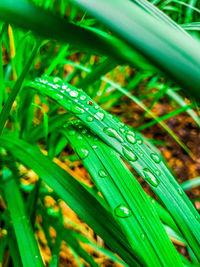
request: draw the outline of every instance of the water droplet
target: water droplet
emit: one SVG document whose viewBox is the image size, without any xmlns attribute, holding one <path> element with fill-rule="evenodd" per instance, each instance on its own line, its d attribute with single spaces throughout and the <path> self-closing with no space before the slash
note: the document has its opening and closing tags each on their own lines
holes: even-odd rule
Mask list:
<svg viewBox="0 0 200 267">
<path fill-rule="evenodd" d="M 160 175 L 160 171 L 158 170 L 156 170 L 155 173 L 158 177 Z"/>
<path fill-rule="evenodd" d="M 76 114 L 83 114 L 84 112 L 84 110 L 78 106 L 73 104 L 71 107 L 71 111 Z"/>
<path fill-rule="evenodd" d="M 107 175 L 105 171 L 103 170 L 99 170 L 99 172 L 98 173 L 101 178 L 105 178 Z"/>
<path fill-rule="evenodd" d="M 103 120 L 105 116 L 106 115 L 102 112 L 98 112 L 93 116 L 98 120 Z"/>
<path fill-rule="evenodd" d="M 137 160 L 138 158 L 134 152 L 133 153 L 129 147 L 123 147 L 122 150 L 125 156 L 128 160 L 133 161 L 133 162 Z"/>
<path fill-rule="evenodd" d="M 135 144 L 137 141 L 135 137 L 131 134 L 127 134 L 126 137 L 126 138 L 131 144 Z"/>
<path fill-rule="evenodd" d="M 76 98 L 77 97 L 79 93 L 77 91 L 73 90 L 74 91 L 70 91 L 69 94 L 71 97 Z"/>
<path fill-rule="evenodd" d="M 141 234 L 140 235 L 141 239 L 144 240 L 145 238 L 145 234 L 143 233 Z"/>
<path fill-rule="evenodd" d="M 89 152 L 87 149 L 83 148 L 78 148 L 76 151 L 80 158 L 80 159 L 84 159 L 88 156 Z"/>
<path fill-rule="evenodd" d="M 143 152 L 139 152 L 139 154 L 142 158 L 144 155 L 144 153 Z"/>
<path fill-rule="evenodd" d="M 82 140 L 83 139 L 81 135 L 78 135 L 77 138 L 78 140 Z"/>
<path fill-rule="evenodd" d="M 147 181 L 152 185 L 156 187 L 158 186 L 159 182 L 159 181 L 155 176 L 149 169 L 145 168 L 143 171 L 144 176 Z"/>
<path fill-rule="evenodd" d="M 57 97 L 55 98 L 63 99 L 63 96 L 59 94 L 54 95 Z"/>
<path fill-rule="evenodd" d="M 91 116 L 87 116 L 86 119 L 88 122 L 91 122 L 95 119 Z"/>
<path fill-rule="evenodd" d="M 141 139 L 137 139 L 137 144 L 141 145 L 142 143 L 143 145 L 143 140 Z"/>
<path fill-rule="evenodd" d="M 122 133 L 126 132 L 125 131 L 125 129 L 123 128 L 119 128 L 119 131 Z"/>
<path fill-rule="evenodd" d="M 92 148 L 95 149 L 97 148 L 97 145 L 93 145 Z"/>
<path fill-rule="evenodd" d="M 116 138 L 119 142 L 123 142 L 123 141 L 122 137 L 118 134 L 116 130 L 112 128 L 104 128 L 104 130 L 103 130 L 108 136 Z"/>
<path fill-rule="evenodd" d="M 69 89 L 67 85 L 62 85 L 62 89 L 66 91 L 70 91 L 70 87 Z"/>
<path fill-rule="evenodd" d="M 99 110 L 99 106 L 96 105 L 96 106 L 93 107 L 97 110 L 98 108 Z"/>
<path fill-rule="evenodd" d="M 160 163 L 160 159 L 158 155 L 155 153 L 153 153 L 150 155 L 154 162 L 156 163 Z"/>
<path fill-rule="evenodd" d="M 62 82 L 62 81 L 59 77 L 55 77 L 54 79 L 53 77 L 53 82 L 58 83 L 58 82 Z"/>
<path fill-rule="evenodd" d="M 116 207 L 114 211 L 116 216 L 120 217 L 121 218 L 126 218 L 131 216 L 132 215 L 130 210 L 126 205 L 122 204 L 120 204 L 120 205 Z"/>
<path fill-rule="evenodd" d="M 35 258 L 39 258 L 39 256 L 37 255 L 35 255 Z"/>
<path fill-rule="evenodd" d="M 68 133 L 70 136 L 74 136 L 76 134 L 75 130 L 69 130 Z"/>
<path fill-rule="evenodd" d="M 84 95 L 80 96 L 81 101 L 82 100 L 85 100 L 87 98 L 85 97 L 87 96 Z"/>
<path fill-rule="evenodd" d="M 183 195 L 183 190 L 180 188 L 178 188 L 178 193 L 181 195 Z"/>
</svg>

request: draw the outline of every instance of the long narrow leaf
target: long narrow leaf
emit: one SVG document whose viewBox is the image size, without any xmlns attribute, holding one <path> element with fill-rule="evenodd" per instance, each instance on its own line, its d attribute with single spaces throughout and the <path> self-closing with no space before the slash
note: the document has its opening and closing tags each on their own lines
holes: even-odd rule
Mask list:
<svg viewBox="0 0 200 267">
<path fill-rule="evenodd" d="M 82 120 L 87 127 L 88 127 L 105 142 L 116 150 L 124 159 L 128 161 L 133 168 L 142 176 L 151 187 L 153 191 L 157 194 L 162 201 L 181 230 L 197 257 L 200 255 L 200 216 L 184 192 L 176 181 L 160 156 L 156 154 L 149 148 L 148 144 L 142 140 L 141 135 L 137 134 L 118 120 L 103 110 L 90 98 L 82 91 L 60 80 L 52 78 L 39 78 L 34 82 L 30 82 L 29 86 L 50 97 L 57 101 L 62 107 L 74 113 L 74 115 Z"/>
</svg>

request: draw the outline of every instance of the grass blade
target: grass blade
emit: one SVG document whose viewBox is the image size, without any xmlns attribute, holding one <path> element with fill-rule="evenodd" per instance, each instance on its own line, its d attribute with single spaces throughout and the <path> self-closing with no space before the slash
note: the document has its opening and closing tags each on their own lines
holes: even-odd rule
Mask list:
<svg viewBox="0 0 200 267">
<path fill-rule="evenodd" d="M 31 224 L 26 214 L 24 205 L 22 197 L 17 184 L 15 180 L 11 171 L 7 169 L 3 169 L 2 174 L 4 185 L 4 192 L 13 225 L 18 245 L 23 264 L 23 266 L 38 267 L 44 266 L 42 261 L 37 243 L 35 239 L 33 230 L 32 229 Z"/>
<path fill-rule="evenodd" d="M 92 132 L 96 134 L 105 142 L 116 150 L 145 180 L 148 183 L 164 204 L 180 229 L 186 239 L 198 258 L 200 254 L 200 216 L 165 164 L 163 159 L 152 151 L 139 133 L 136 133 L 122 123 L 116 118 L 102 110 L 90 97 L 82 91 L 70 85 L 65 83 L 61 80 L 56 79 L 57 84 L 54 83 L 55 78 L 44 77 L 36 79 L 36 82 L 31 82 L 27 85 L 52 98 L 64 108 L 74 113 L 74 115 L 84 122 L 85 126 L 90 128 Z"/>
<path fill-rule="evenodd" d="M 36 148 L 26 142 L 19 139 L 11 135 L 5 135 L 0 137 L 1 146 L 5 147 L 10 153 L 32 169 L 40 176 L 42 180 L 48 184 L 77 214 L 81 218 L 100 236 L 104 239 L 108 246 L 120 255 L 121 258 L 125 260 L 126 263 L 130 264 L 134 264 L 134 266 L 139 266 L 137 260 L 135 260 L 132 250 L 125 240 L 123 233 L 122 234 L 112 216 L 102 204 L 101 199 L 97 199 L 89 188 L 87 188 L 71 176 L 65 171 L 46 157 Z"/>
<path fill-rule="evenodd" d="M 2 110 L 1 109 L 0 118 L 0 134 L 2 133 L 4 126 L 8 117 L 14 101 L 21 87 L 26 75 L 30 68 L 37 53 L 39 46 L 40 45 L 36 45 L 32 52 L 30 57 L 27 62 L 20 76 L 16 82 Z"/>
<path fill-rule="evenodd" d="M 142 189 L 137 181 L 132 175 L 116 152 L 105 144 L 95 136 L 91 135 L 91 133 L 86 131 L 82 123 L 75 121 L 74 124 L 68 126 L 63 132 L 72 145 L 73 149 L 77 152 L 83 163 L 93 179 L 99 190 L 106 200 L 111 208 L 114 216 L 123 230 L 127 240 L 133 248 L 135 254 L 139 259 L 142 265 L 153 266 L 173 265 L 176 261 L 176 264 L 181 265 L 179 258 L 178 258 L 174 249 L 170 243 L 157 215 L 151 205 Z M 121 206 L 125 207 L 129 212 L 129 216 L 123 216 L 116 215 L 116 210 Z M 158 248 L 162 248 L 162 253 L 157 254 Z M 83 151 L 87 151 L 87 155 L 83 156 Z"/>
<path fill-rule="evenodd" d="M 199 100 L 200 72 L 200 54 L 199 56 L 200 45 L 198 41 L 186 35 L 182 32 L 174 29 L 162 21 L 154 18 L 135 4 L 127 0 L 117 0 L 119 1 L 111 0 L 110 1 L 104 0 L 99 1 L 95 6 L 92 0 L 73 0 L 73 2 L 89 12 L 89 13 L 102 22 L 117 34 L 124 40 L 128 42 L 132 47 L 138 51 L 165 73 L 169 75 L 184 88 L 186 93 L 191 94 L 194 98 Z"/>
</svg>

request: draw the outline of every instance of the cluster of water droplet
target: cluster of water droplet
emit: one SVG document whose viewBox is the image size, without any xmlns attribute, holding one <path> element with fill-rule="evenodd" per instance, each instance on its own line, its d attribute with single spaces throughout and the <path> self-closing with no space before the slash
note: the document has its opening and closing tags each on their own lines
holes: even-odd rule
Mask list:
<svg viewBox="0 0 200 267">
<path fill-rule="evenodd" d="M 143 150 L 139 147 L 143 144 L 143 140 L 139 137 L 132 131 L 115 117 L 109 114 L 104 111 L 89 98 L 83 91 L 65 83 L 58 77 L 52 77 L 44 76 L 41 78 L 37 78 L 35 81 L 35 87 L 40 86 L 40 89 L 44 90 L 45 88 L 52 89 L 52 92 L 46 89 L 45 93 L 50 92 L 48 96 L 53 96 L 58 102 L 62 101 L 62 106 L 64 101 L 66 102 L 66 108 L 72 112 L 79 117 L 83 119 L 82 115 L 86 116 L 85 117 L 84 121 L 90 123 L 97 121 L 95 120 L 102 121 L 105 119 L 105 116 L 108 116 L 112 123 L 116 127 L 103 127 L 103 132 L 108 136 L 113 138 L 122 144 L 122 152 L 125 158 L 132 162 L 136 161 L 140 158 L 144 156 Z M 155 169 L 154 174 L 149 168 L 144 168 L 142 172 L 142 176 L 153 186 L 158 186 L 159 182 L 157 176 L 159 175 L 159 171 Z M 81 159 L 85 159 L 88 155 L 88 150 L 84 148 L 80 148 L 76 150 L 78 154 Z M 160 159 L 158 155 L 152 152 L 149 156 L 150 160 L 157 164 L 160 163 Z M 135 148 L 133 149 L 132 144 Z"/>
</svg>

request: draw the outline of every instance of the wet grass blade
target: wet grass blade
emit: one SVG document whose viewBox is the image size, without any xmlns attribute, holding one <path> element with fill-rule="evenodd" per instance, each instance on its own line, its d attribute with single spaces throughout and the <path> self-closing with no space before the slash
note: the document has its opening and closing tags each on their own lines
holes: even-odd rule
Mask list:
<svg viewBox="0 0 200 267">
<path fill-rule="evenodd" d="M 48 158 L 42 154 L 39 150 L 26 142 L 19 139 L 11 135 L 2 135 L 0 139 L 1 146 L 6 148 L 15 157 L 27 166 L 34 170 L 47 185 L 53 189 L 61 199 L 63 199 L 76 213 L 83 220 L 100 236 L 101 236 L 109 247 L 114 251 L 128 264 L 134 264 L 134 266 L 139 266 L 138 262 L 135 259 L 132 250 L 126 241 L 122 232 L 121 232 L 112 215 L 104 205 L 102 202 L 101 198 L 97 198 L 90 189 L 80 183 L 60 167 L 54 163 Z"/>
<path fill-rule="evenodd" d="M 101 80 L 107 83 L 111 86 L 113 86 L 113 87 L 124 95 L 125 95 L 140 107 L 150 116 L 154 119 L 153 124 L 155 123 L 159 123 L 164 130 L 167 131 L 170 136 L 185 150 L 187 154 L 193 158 L 194 156 L 184 143 L 180 140 L 176 134 L 159 118 L 145 106 L 139 98 L 133 95 L 126 89 L 118 84 L 103 76 L 102 78 L 101 76 Z M 99 69 L 97 66 L 94 71 L 97 75 L 93 75 L 93 71 L 91 73 L 91 69 L 76 64 L 76 67 L 80 68 L 85 71 L 89 73 L 89 75 L 84 79 L 77 84 L 79 88 L 82 84 L 84 89 L 88 88 L 87 87 L 92 85 L 93 82 L 95 82 L 101 73 L 101 70 L 108 69 L 107 62 L 107 60 L 104 65 L 104 61 L 101 65 L 100 63 Z M 197 123 L 197 115 L 191 110 L 187 111 L 193 118 Z M 91 83 L 91 84 L 87 84 L 84 80 L 88 81 L 88 79 Z M 186 103 L 183 105 L 181 101 L 182 106 L 185 107 Z M 176 99 L 181 99 L 181 98 L 177 96 Z M 93 78 L 90 80 L 91 76 Z M 99 72 L 100 69 L 100 74 Z M 87 79 L 88 76 L 89 78 Z"/>
<path fill-rule="evenodd" d="M 164 230 L 156 213 L 141 187 L 115 151 L 85 129 L 82 123 L 75 121 L 74 124 L 66 126 L 66 130 L 62 131 L 77 153 L 90 174 L 99 190 L 111 208 L 113 213 L 121 228 L 122 228 L 127 240 L 133 248 L 135 254 L 138 258 L 142 265 L 153 266 L 173 265 L 175 263 L 181 266 L 181 263 L 176 252 L 168 238 Z"/>
<path fill-rule="evenodd" d="M 195 253 L 198 258 L 200 254 L 200 216 L 165 164 L 165 163 L 161 156 L 154 153 L 149 147 L 148 143 L 143 139 L 141 134 L 136 133 L 117 119 L 103 110 L 86 94 L 83 91 L 63 82 L 61 79 L 50 77 L 37 78 L 35 82 L 31 82 L 27 85 L 40 92 L 52 98 L 64 108 L 73 113 L 77 117 L 84 122 L 85 126 L 91 129 L 92 132 L 96 134 L 106 143 L 117 151 L 145 180 L 151 187 L 164 204 L 183 234 L 185 238 Z"/>
<path fill-rule="evenodd" d="M 23 264 L 23 266 L 27 266 L 40 267 L 44 266 L 41 257 L 38 246 L 34 234 L 31 224 L 26 213 L 23 201 L 20 191 L 11 171 L 8 169 L 2 169 L 2 176 L 4 184 L 4 192 L 6 200 L 10 214 L 16 237 L 21 257 Z"/>
</svg>

